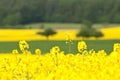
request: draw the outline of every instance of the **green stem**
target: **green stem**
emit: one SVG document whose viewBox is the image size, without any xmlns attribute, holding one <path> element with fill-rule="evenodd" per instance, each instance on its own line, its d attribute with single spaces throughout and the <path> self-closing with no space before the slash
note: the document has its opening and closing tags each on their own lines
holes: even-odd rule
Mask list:
<svg viewBox="0 0 120 80">
<path fill-rule="evenodd" d="M 69 53 L 71 53 L 71 44 L 68 44 L 69 48 Z"/>
</svg>

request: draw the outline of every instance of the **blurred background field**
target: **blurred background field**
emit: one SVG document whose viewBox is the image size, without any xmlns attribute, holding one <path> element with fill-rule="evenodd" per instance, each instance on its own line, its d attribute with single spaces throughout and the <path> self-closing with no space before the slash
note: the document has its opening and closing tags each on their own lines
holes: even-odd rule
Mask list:
<svg viewBox="0 0 120 80">
<path fill-rule="evenodd" d="M 68 45 L 66 45 L 66 33 L 69 33 L 72 41 L 73 41 L 73 44 L 71 46 L 71 51 L 69 52 L 76 54 L 77 52 L 77 42 L 84 39 L 76 37 L 77 32 L 78 33 L 80 27 L 80 23 L 79 26 L 77 23 L 75 26 L 77 25 L 77 27 L 69 27 L 70 25 L 73 26 L 73 24 L 61 24 L 62 26 L 64 26 L 63 28 L 59 26 L 57 28 L 57 25 L 60 25 L 60 24 L 51 24 L 52 26 L 50 27 L 54 28 L 57 32 L 58 33 L 54 35 L 49 37 L 49 40 L 46 40 L 46 37 L 41 35 L 35 34 L 39 31 L 43 31 L 45 29 L 37 28 L 33 27 L 33 29 L 29 28 L 31 29 L 0 29 L 0 47 L 0 53 L 8 53 L 14 49 L 18 49 L 19 51 L 18 43 L 20 40 L 24 40 L 28 41 L 28 42 L 30 46 L 30 50 L 33 54 L 36 48 L 40 48 L 42 52 L 42 53 L 46 53 L 50 51 L 50 49 L 54 46 L 59 46 L 65 53 L 69 53 Z M 92 37 L 93 38 L 86 38 L 85 40 L 88 46 L 88 50 L 93 49 L 96 51 L 105 49 L 104 50 L 109 54 L 112 50 L 112 47 L 114 43 L 116 43 L 120 42 L 120 27 L 118 26 L 112 26 L 114 25 L 107 27 L 100 27 L 100 24 L 98 28 L 104 33 L 104 36 L 97 39 Z M 52 27 L 54 25 L 54 26 L 56 25 L 56 27 Z M 27 24 L 25 27 L 28 26 Z M 46 25 L 48 25 L 47 23 Z"/>
<path fill-rule="evenodd" d="M 0 41 L 12 41 L 27 40 L 46 40 L 46 37 L 41 35 L 36 34 L 37 32 L 42 31 L 46 28 L 54 28 L 52 29 L 56 30 L 57 34 L 54 35 L 49 37 L 49 40 L 65 40 L 66 38 L 66 33 L 69 33 L 72 40 L 79 40 L 83 39 L 80 37 L 76 37 L 76 35 L 79 31 L 81 26 L 80 24 L 66 24 L 62 23 L 64 24 L 60 23 L 62 24 L 58 23 L 60 24 L 54 23 L 56 24 L 52 23 L 54 24 L 50 23 L 52 24 L 48 23 L 50 24 L 46 23 L 46 25 L 44 22 L 44 27 L 43 29 L 39 28 L 41 29 L 37 28 L 37 25 L 39 24 L 31 25 L 27 25 L 23 27 L 31 26 L 30 30 L 29 28 L 25 29 L 0 29 Z M 94 25 L 92 26 L 100 30 L 104 35 L 105 36 L 98 38 L 101 40 L 116 39 L 120 39 L 120 27 L 119 25 L 115 25 L 107 26 L 106 27 L 101 25 L 97 25 L 97 26 Z M 93 40 L 97 39 L 95 38 L 91 37 L 87 39 Z"/>
</svg>

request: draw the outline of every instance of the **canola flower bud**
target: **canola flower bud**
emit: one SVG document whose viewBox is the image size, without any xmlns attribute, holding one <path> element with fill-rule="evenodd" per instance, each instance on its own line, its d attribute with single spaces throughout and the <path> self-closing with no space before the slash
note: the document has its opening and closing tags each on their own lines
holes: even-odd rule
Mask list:
<svg viewBox="0 0 120 80">
<path fill-rule="evenodd" d="M 29 44 L 25 41 L 23 40 L 19 42 L 19 47 L 22 52 L 23 52 L 27 49 L 29 49 Z"/>
<path fill-rule="evenodd" d="M 66 35 L 66 44 L 73 44 L 72 39 L 71 41 L 70 33 L 67 32 Z"/>
<path fill-rule="evenodd" d="M 120 52 L 120 43 L 115 43 L 113 47 L 113 51 L 116 52 Z"/>
<path fill-rule="evenodd" d="M 17 49 L 13 49 L 15 50 L 12 50 L 12 54 L 19 54 L 18 50 Z"/>
<path fill-rule="evenodd" d="M 106 56 L 108 54 L 103 50 L 99 50 L 101 51 L 98 51 L 97 55 L 100 56 Z"/>
<path fill-rule="evenodd" d="M 40 49 L 36 49 L 35 52 L 36 55 L 41 55 L 41 50 Z"/>
<path fill-rule="evenodd" d="M 116 56 L 120 55 L 119 52 L 120 54 L 120 43 L 115 43 L 113 47 L 113 51 L 109 54 L 113 57 L 117 57 Z"/>
<path fill-rule="evenodd" d="M 78 43 L 78 52 L 85 51 L 83 50 L 87 49 L 87 45 L 86 45 L 85 41 L 81 41 L 79 42 Z"/>
<path fill-rule="evenodd" d="M 70 41 L 66 41 L 66 44 L 73 44 L 72 40 L 68 40 Z"/>
<path fill-rule="evenodd" d="M 91 54 L 95 54 L 96 53 L 94 49 L 92 49 L 87 53 Z"/>
<path fill-rule="evenodd" d="M 50 53 L 59 53 L 60 52 L 60 48 L 57 46 L 53 47 L 50 51 Z"/>
<path fill-rule="evenodd" d="M 11 53 L 15 54 L 19 53 L 17 49 L 15 49 L 11 51 L 13 52 Z"/>
</svg>

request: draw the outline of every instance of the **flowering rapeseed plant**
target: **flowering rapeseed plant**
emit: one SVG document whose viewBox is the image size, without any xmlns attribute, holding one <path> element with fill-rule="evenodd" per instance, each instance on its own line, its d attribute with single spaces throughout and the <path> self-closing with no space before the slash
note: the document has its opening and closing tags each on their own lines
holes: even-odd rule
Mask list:
<svg viewBox="0 0 120 80">
<path fill-rule="evenodd" d="M 19 54 L 18 50 L 16 49 L 15 49 L 11 51 L 13 52 L 11 53 L 15 54 Z"/>
<path fill-rule="evenodd" d="M 67 32 L 66 35 L 66 44 L 73 44 L 72 39 L 71 41 L 70 33 Z"/>
<path fill-rule="evenodd" d="M 19 53 L 16 49 L 11 52 L 14 54 L 0 54 L 0 80 L 120 80 L 120 73 L 119 75 L 120 69 L 120 55 L 117 54 L 120 54 L 120 48 L 119 43 L 114 44 L 112 53 L 108 56 L 107 53 L 103 50 L 101 50 L 97 52 L 94 51 L 94 49 L 87 51 L 87 46 L 85 42 L 84 41 L 80 41 L 79 43 L 78 41 L 78 51 L 83 51 L 83 53 L 79 54 L 64 54 L 64 52 L 60 50 L 61 49 L 57 46 L 53 47 L 50 51 L 50 53 L 42 54 L 40 49 L 36 49 L 35 52 L 35 54 L 28 55 L 20 54 Z M 28 48 L 28 44 L 25 46 L 20 47 L 20 50 L 26 50 L 25 48 L 29 49 Z M 22 41 L 21 46 L 24 42 L 26 45 L 26 42 Z M 88 54 L 83 54 L 84 52 Z M 28 52 L 27 52 L 25 53 L 30 53 Z M 110 55 L 113 54 L 115 55 Z M 39 55 L 41 56 L 38 56 Z"/>
<path fill-rule="evenodd" d="M 79 41 L 78 44 L 78 50 L 80 53 L 87 49 L 87 45 L 86 45 L 85 41 Z"/>
<path fill-rule="evenodd" d="M 40 49 L 36 49 L 35 52 L 36 55 L 41 55 L 41 50 Z"/>
<path fill-rule="evenodd" d="M 120 43 L 116 43 L 115 45 L 114 43 L 113 51 L 120 52 Z"/>
<path fill-rule="evenodd" d="M 21 51 L 25 54 L 27 54 L 28 51 L 29 53 L 28 48 L 29 50 L 29 44 L 25 41 L 23 40 L 19 42 L 19 47 Z"/>
<path fill-rule="evenodd" d="M 69 54 L 71 51 L 71 46 L 73 43 L 72 39 L 71 41 L 70 33 L 67 32 L 66 35 L 66 43 L 68 46 Z"/>
</svg>

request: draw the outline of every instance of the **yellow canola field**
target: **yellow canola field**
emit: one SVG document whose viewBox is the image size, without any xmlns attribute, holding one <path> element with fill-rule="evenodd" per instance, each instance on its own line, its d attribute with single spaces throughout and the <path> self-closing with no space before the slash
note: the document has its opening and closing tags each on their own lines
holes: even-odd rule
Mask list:
<svg viewBox="0 0 120 80">
<path fill-rule="evenodd" d="M 120 39 L 120 27 L 113 27 L 109 28 L 104 28 L 101 30 L 104 34 L 104 37 L 101 39 Z"/>
<path fill-rule="evenodd" d="M 46 40 L 46 37 L 44 36 L 39 35 L 35 34 L 39 31 L 43 31 L 44 30 L 32 29 L 0 29 L 0 41 L 13 41 L 28 40 Z M 70 38 L 73 40 L 77 40 L 82 38 L 77 38 L 76 35 L 77 34 L 79 30 L 71 29 L 59 29 L 61 30 L 56 30 L 57 32 L 57 34 L 49 37 L 50 40 L 65 40 L 66 38 L 66 33 L 70 35 Z M 120 39 L 120 27 L 114 27 L 110 28 L 104 28 L 100 30 L 104 33 L 104 37 L 100 38 L 101 39 Z M 90 39 L 94 39 L 96 38 L 92 38 Z"/>
<path fill-rule="evenodd" d="M 28 40 L 46 40 L 46 37 L 41 35 L 40 35 L 35 34 L 39 31 L 43 31 L 44 30 L 32 29 L 28 30 L 30 29 L 0 29 L 0 41 L 13 41 Z M 72 39 L 76 39 L 76 36 L 75 35 L 77 30 L 56 30 L 57 32 L 57 34 L 49 37 L 50 40 L 65 40 L 66 38 L 66 33 L 70 33 L 69 34 Z"/>
<path fill-rule="evenodd" d="M 111 54 L 109 55 L 108 56 L 104 50 L 97 52 L 93 51 L 95 50 L 89 50 L 91 51 L 86 50 L 87 46 L 85 42 L 83 41 L 78 42 L 78 52 L 80 53 L 74 54 L 69 54 L 71 53 L 65 54 L 64 54 L 63 50 L 62 52 L 58 46 L 53 47 L 50 51 L 50 52 L 45 54 L 41 54 L 40 50 L 35 50 L 35 54 L 31 54 L 30 52 L 26 50 L 26 48 L 29 49 L 27 42 L 23 41 L 22 40 L 19 44 L 20 50 L 24 53 L 20 54 L 17 50 L 13 50 L 12 53 L 6 54 L 0 54 L 0 80 L 120 80 L 120 43 L 118 43 L 114 44 L 113 50 Z"/>
<path fill-rule="evenodd" d="M 41 36 L 37 36 L 36 33 L 38 30 L 34 30 L 20 29 L 0 29 L 0 41 L 13 41 L 26 40 L 35 40 L 41 38 L 45 38 Z"/>
</svg>

